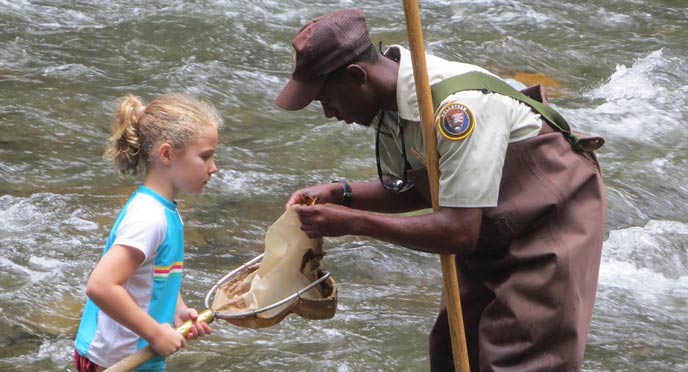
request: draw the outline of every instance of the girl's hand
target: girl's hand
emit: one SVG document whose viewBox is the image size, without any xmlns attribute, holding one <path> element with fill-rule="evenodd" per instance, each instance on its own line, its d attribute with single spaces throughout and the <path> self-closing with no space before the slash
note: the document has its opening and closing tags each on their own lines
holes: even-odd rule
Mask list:
<svg viewBox="0 0 688 372">
<path fill-rule="evenodd" d="M 198 312 L 193 308 L 185 308 L 178 310 L 176 314 L 174 319 L 175 327 L 179 326 L 188 320 L 192 320 L 193 322 L 192 326 L 187 336 L 187 340 L 189 340 L 208 335 L 212 333 L 210 326 L 206 323 L 202 322 L 196 322 L 198 316 Z"/>
<path fill-rule="evenodd" d="M 150 345 L 156 353 L 164 357 L 167 357 L 173 354 L 180 349 L 186 346 L 186 340 L 173 328 L 169 324 L 165 323 L 166 324 L 159 324 L 159 327 L 150 341 Z"/>
</svg>

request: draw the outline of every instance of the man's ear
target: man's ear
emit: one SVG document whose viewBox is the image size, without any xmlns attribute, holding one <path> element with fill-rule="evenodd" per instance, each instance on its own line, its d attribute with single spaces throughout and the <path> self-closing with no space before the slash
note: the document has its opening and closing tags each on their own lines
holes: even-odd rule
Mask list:
<svg viewBox="0 0 688 372">
<path fill-rule="evenodd" d="M 159 158 L 161 163 L 164 165 L 170 165 L 172 160 L 173 150 L 172 146 L 168 143 L 164 143 L 158 147 L 158 149 L 157 154 Z"/>
<path fill-rule="evenodd" d="M 367 74 L 366 70 L 361 67 L 360 65 L 356 64 L 352 64 L 346 67 L 346 71 L 347 75 L 355 81 L 359 85 L 364 84 L 367 80 Z"/>
</svg>

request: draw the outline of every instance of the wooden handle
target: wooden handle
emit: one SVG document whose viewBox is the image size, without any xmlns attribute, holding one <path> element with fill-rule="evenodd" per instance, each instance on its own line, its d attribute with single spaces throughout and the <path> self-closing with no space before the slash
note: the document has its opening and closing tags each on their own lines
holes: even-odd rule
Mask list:
<svg viewBox="0 0 688 372">
<path fill-rule="evenodd" d="M 112 366 L 106 369 L 105 371 L 110 372 L 128 372 L 133 370 L 158 354 L 149 346 L 144 347 L 146 348 L 140 350 L 133 354 L 121 360 Z"/>
<path fill-rule="evenodd" d="M 439 189 L 439 169 L 436 132 L 434 126 L 434 113 L 431 93 L 426 64 L 424 46 L 418 4 L 416 0 L 403 0 L 406 19 L 407 30 L 413 66 L 414 78 L 420 113 L 423 138 L 426 150 L 426 165 L 433 209 L 436 213 L 439 209 L 438 199 Z M 466 372 L 470 371 L 469 367 L 459 290 L 458 274 L 454 255 L 442 254 L 440 258 L 447 303 L 447 312 L 450 329 L 454 363 L 456 371 Z"/>
<path fill-rule="evenodd" d="M 130 372 L 158 354 L 153 350 L 151 346 L 146 346 L 146 347 L 123 359 L 105 370 L 108 372 Z M 207 309 L 198 314 L 197 322 L 211 323 L 214 319 L 214 311 Z M 186 338 L 193 324 L 192 320 L 188 320 L 175 329 L 181 335 Z"/>
</svg>

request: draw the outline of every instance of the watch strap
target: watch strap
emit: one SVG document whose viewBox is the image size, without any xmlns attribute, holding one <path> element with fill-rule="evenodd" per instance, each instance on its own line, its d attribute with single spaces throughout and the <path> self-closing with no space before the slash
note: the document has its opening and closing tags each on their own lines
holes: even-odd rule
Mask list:
<svg viewBox="0 0 688 372">
<path fill-rule="evenodd" d="M 338 204 L 348 207 L 350 207 L 352 203 L 352 189 L 348 181 L 343 179 L 340 179 L 332 181 L 334 183 L 338 183 L 343 187 L 343 191 L 340 203 Z"/>
</svg>

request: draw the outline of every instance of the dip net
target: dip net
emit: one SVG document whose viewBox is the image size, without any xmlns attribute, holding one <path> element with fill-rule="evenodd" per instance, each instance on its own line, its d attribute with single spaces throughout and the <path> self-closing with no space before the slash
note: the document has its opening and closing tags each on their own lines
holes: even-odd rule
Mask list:
<svg viewBox="0 0 688 372">
<path fill-rule="evenodd" d="M 300 228 L 300 222 L 293 205 L 267 230 L 265 237 L 265 249 L 263 254 L 248 262 L 230 273 L 215 284 L 206 297 L 206 305 L 215 313 L 215 317 L 241 327 L 252 328 L 261 328 L 275 325 L 292 313 L 307 319 L 328 319 L 334 317 L 337 301 L 337 287 L 329 273 L 320 268 L 320 262 L 325 253 L 322 248 L 322 239 L 309 239 Z M 212 305 L 208 305 L 212 296 Z"/>
</svg>

